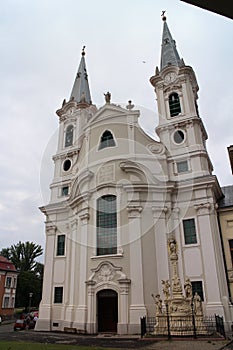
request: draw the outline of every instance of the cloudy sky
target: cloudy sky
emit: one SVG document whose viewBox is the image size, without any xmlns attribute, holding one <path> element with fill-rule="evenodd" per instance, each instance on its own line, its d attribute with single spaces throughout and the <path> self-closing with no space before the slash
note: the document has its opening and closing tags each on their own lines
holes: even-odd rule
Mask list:
<svg viewBox="0 0 233 350">
<path fill-rule="evenodd" d="M 130 98 L 138 108 L 142 109 L 141 125 L 152 136 L 158 121 L 155 97 L 149 78 L 154 74 L 155 67 L 160 64 L 160 53 L 162 28 L 161 11 L 166 10 L 168 26 L 177 44 L 178 52 L 187 64 L 192 66 L 196 74 L 199 86 L 199 110 L 209 136 L 207 147 L 221 186 L 233 184 L 226 147 L 233 143 L 233 122 L 232 109 L 233 87 L 233 47 L 232 43 L 233 23 L 230 19 L 195 7 L 176 0 L 148 0 L 143 2 L 138 0 L 99 1 L 91 0 L 10 0 L 1 2 L 0 25 L 1 55 L 0 74 L 1 78 L 0 91 L 1 129 L 0 146 L 1 169 L 0 176 L 1 195 L 0 200 L 0 249 L 22 241 L 32 241 L 39 244 L 44 248 L 45 241 L 44 226 L 44 217 L 38 208 L 49 201 L 49 185 L 52 181 L 53 167 L 51 157 L 56 151 L 58 118 L 54 112 L 60 107 L 64 98 L 69 98 L 79 62 L 82 46 L 86 44 L 86 60 L 93 103 L 99 107 L 104 104 L 104 93 L 110 91 L 112 95 L 112 102 L 124 105 Z"/>
</svg>

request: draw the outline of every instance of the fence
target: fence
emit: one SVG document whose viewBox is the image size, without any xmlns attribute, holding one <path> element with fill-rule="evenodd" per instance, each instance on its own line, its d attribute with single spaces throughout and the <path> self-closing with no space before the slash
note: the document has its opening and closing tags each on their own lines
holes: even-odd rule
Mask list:
<svg viewBox="0 0 233 350">
<path fill-rule="evenodd" d="M 145 334 L 148 334 L 158 336 L 165 336 L 169 338 L 173 336 L 184 337 L 191 336 L 195 338 L 199 336 L 216 336 L 219 334 L 225 337 L 225 333 L 223 317 L 217 316 L 204 316 L 200 318 L 196 317 L 188 316 L 182 317 L 165 315 L 167 316 L 162 318 L 158 322 L 156 317 L 141 317 L 141 334 L 142 338 Z"/>
</svg>

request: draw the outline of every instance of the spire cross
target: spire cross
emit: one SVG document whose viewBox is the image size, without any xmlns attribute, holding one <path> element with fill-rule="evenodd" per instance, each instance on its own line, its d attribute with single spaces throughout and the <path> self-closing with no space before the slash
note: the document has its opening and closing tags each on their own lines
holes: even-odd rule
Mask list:
<svg viewBox="0 0 233 350">
<path fill-rule="evenodd" d="M 165 12 L 167 11 L 163 10 L 161 16 L 163 21 L 167 21 L 166 20 Z"/>
<path fill-rule="evenodd" d="M 85 54 L 85 46 L 83 46 L 82 51 L 82 56 L 86 55 Z"/>
</svg>

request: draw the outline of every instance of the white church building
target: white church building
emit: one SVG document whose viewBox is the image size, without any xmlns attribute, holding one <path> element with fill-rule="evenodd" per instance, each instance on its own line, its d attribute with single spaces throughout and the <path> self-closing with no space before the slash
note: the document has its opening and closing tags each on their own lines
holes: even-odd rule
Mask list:
<svg viewBox="0 0 233 350">
<path fill-rule="evenodd" d="M 155 306 L 152 294 L 163 294 L 162 281 L 168 280 L 171 286 L 175 282 L 169 256 L 169 240 L 175 240 L 178 258 L 177 272 L 182 289 L 187 278 L 191 281 L 193 292 L 198 292 L 203 302 L 203 312 L 207 315 L 220 314 L 229 325 L 232 318 L 217 219 L 217 202 L 223 195 L 217 179 L 212 173 L 212 165 L 206 147 L 207 134 L 197 106 L 198 86 L 194 71 L 180 57 L 164 16 L 160 65 L 150 79 L 157 100 L 159 121 L 156 131 L 160 141 L 156 141 L 146 134 L 139 125 L 140 111 L 135 109 L 130 100 L 126 109 L 112 102 L 110 93 L 105 94 L 106 103 L 99 109 L 92 103 L 88 80 L 84 50 L 70 97 L 57 112 L 59 119 L 59 132 L 57 152 L 53 157 L 54 165 L 54 176 L 50 187 L 51 195 L 50 202 L 39 209 L 46 215 L 45 229 L 46 235 L 45 263 L 43 292 L 36 329 L 40 331 L 64 331 L 66 326 L 85 333 L 114 332 L 121 334 L 140 334 L 140 316 L 154 316 Z"/>
</svg>

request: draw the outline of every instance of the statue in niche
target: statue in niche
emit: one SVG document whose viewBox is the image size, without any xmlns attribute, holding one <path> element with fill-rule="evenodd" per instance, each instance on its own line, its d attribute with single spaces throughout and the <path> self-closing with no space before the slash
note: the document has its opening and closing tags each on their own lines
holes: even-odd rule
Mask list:
<svg viewBox="0 0 233 350">
<path fill-rule="evenodd" d="M 170 284 L 168 280 L 165 281 L 163 280 L 162 279 L 163 291 L 165 298 L 165 300 L 168 300 L 170 297 L 170 293 L 169 288 L 170 290 Z"/>
<path fill-rule="evenodd" d="M 169 250 L 170 258 L 171 260 L 176 259 L 178 259 L 177 250 L 177 243 L 175 239 L 176 238 L 170 238 L 168 242 Z"/>
<path fill-rule="evenodd" d="M 186 298 L 191 299 L 192 297 L 192 285 L 189 278 L 186 278 L 184 285 L 185 294 Z"/>
<path fill-rule="evenodd" d="M 202 302 L 201 298 L 196 291 L 193 298 L 194 308 L 194 312 L 196 316 L 201 316 L 203 315 Z"/>
<path fill-rule="evenodd" d="M 152 294 L 152 297 L 154 300 L 156 308 L 156 315 L 162 314 L 162 301 L 159 294 L 158 293 L 155 297 L 154 294 Z"/>
</svg>

